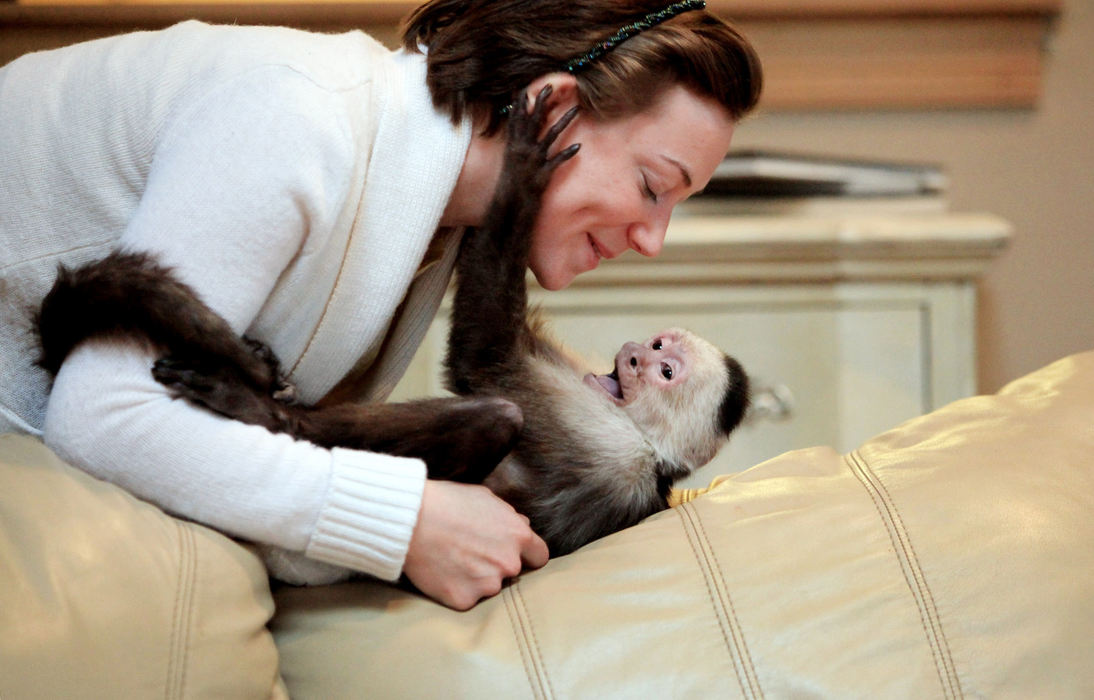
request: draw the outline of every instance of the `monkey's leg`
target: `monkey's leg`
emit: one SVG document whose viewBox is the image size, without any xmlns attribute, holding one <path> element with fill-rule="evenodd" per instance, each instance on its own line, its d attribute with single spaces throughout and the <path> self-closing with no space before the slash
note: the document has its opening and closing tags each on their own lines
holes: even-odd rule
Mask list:
<svg viewBox="0 0 1094 700">
<path fill-rule="evenodd" d="M 429 477 L 479 484 L 516 445 L 523 423 L 522 413 L 516 404 L 498 397 L 471 396 L 419 400 L 410 402 L 362 405 L 348 404 L 306 410 L 297 418 L 299 435 L 319 445 L 350 447 L 400 456 L 417 457 L 426 462 Z"/>
<path fill-rule="evenodd" d="M 405 403 L 357 405 L 343 404 L 320 408 L 297 404 L 290 404 L 254 390 L 230 367 L 201 368 L 190 365 L 186 360 L 167 358 L 156 361 L 152 375 L 176 394 L 224 416 L 290 435 L 326 447 L 344 447 L 419 458 L 426 462 L 430 478 L 480 483 L 514 446 L 522 428 L 522 414 L 515 404 L 500 398 L 483 396 L 428 399 Z"/>
</svg>

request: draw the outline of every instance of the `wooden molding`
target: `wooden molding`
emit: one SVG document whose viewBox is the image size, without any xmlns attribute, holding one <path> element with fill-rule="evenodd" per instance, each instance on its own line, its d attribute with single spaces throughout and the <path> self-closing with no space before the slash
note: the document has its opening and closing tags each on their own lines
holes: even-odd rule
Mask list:
<svg viewBox="0 0 1094 700">
<path fill-rule="evenodd" d="M 725 16 L 737 20 L 758 49 L 765 68 L 766 82 L 762 110 L 1034 107 L 1039 96 L 1048 34 L 1061 8 L 1058 0 L 810 0 L 808 12 L 799 0 L 711 1 L 711 6 Z"/>
<path fill-rule="evenodd" d="M 752 18 L 793 18 L 810 17 L 815 18 L 841 16 L 884 16 L 947 15 L 956 16 L 980 14 L 1055 14 L 1059 12 L 1062 0 L 708 0 L 708 8 L 725 15 Z"/>
<path fill-rule="evenodd" d="M 713 216 L 673 217 L 662 253 L 654 260 L 630 253 L 574 280 L 574 287 L 614 286 L 619 284 L 782 283 L 790 282 L 968 280 L 976 279 L 1007 246 L 1012 234 L 1012 224 L 996 216 L 982 213 L 877 214 L 860 215 L 782 216 Z"/>
<path fill-rule="evenodd" d="M 709 9 L 739 24 L 756 46 L 765 67 L 766 85 L 760 108 L 765 111 L 789 110 L 1032 107 L 1037 103 L 1044 64 L 1046 40 L 1063 0 L 708 0 Z M 0 2 L 0 64 L 28 51 L 59 46 L 126 30 L 159 28 L 191 17 L 212 22 L 278 24 L 327 31 L 361 28 L 390 44 L 396 43 L 398 22 L 418 3 L 392 0 L 262 0 L 255 2 L 208 0 L 23 0 Z"/>
</svg>

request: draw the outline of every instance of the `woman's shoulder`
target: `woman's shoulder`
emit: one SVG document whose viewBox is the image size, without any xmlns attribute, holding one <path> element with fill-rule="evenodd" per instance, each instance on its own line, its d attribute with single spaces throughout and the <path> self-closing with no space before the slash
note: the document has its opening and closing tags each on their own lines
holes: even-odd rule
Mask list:
<svg viewBox="0 0 1094 700">
<path fill-rule="evenodd" d="M 159 32 L 158 41 L 180 55 L 186 55 L 196 70 L 204 69 L 219 73 L 242 73 L 256 69 L 280 67 L 308 78 L 319 86 L 332 90 L 347 90 L 371 81 L 376 73 L 387 69 L 396 54 L 362 31 L 354 31 L 338 34 L 325 34 L 284 27 L 206 24 L 192 19 Z"/>
</svg>

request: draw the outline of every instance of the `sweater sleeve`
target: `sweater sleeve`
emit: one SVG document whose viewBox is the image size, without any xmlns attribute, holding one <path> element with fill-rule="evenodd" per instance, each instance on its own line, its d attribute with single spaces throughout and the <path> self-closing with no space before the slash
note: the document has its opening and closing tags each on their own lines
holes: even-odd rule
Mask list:
<svg viewBox="0 0 1094 700">
<path fill-rule="evenodd" d="M 136 347 L 91 341 L 71 354 L 53 383 L 43 437 L 60 455 L 95 475 L 115 483 L 177 515 L 207 524 L 233 536 L 302 553 L 316 560 L 390 579 L 398 577 L 417 516 L 426 473 L 421 461 L 348 450 L 328 450 L 217 416 L 174 399 L 148 373 L 152 357 Z M 153 251 L 240 333 L 251 324 L 287 263 L 328 230 L 343 203 L 354 153 L 333 95 L 286 67 L 260 69 L 213 91 L 172 119 L 157 148 L 144 191 L 121 241 L 126 248 Z"/>
</svg>

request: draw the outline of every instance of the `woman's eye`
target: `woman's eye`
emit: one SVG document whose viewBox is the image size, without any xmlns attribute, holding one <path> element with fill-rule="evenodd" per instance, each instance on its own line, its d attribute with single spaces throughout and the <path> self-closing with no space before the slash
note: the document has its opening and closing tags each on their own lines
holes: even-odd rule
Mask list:
<svg viewBox="0 0 1094 700">
<path fill-rule="evenodd" d="M 664 378 L 668 380 L 671 380 L 673 376 L 673 371 L 671 367 L 666 363 L 661 363 L 661 372 Z"/>
<path fill-rule="evenodd" d="M 643 187 L 645 196 L 649 199 L 656 204 L 658 201 L 658 197 L 653 191 L 650 185 L 647 177 L 643 174 Z"/>
</svg>

